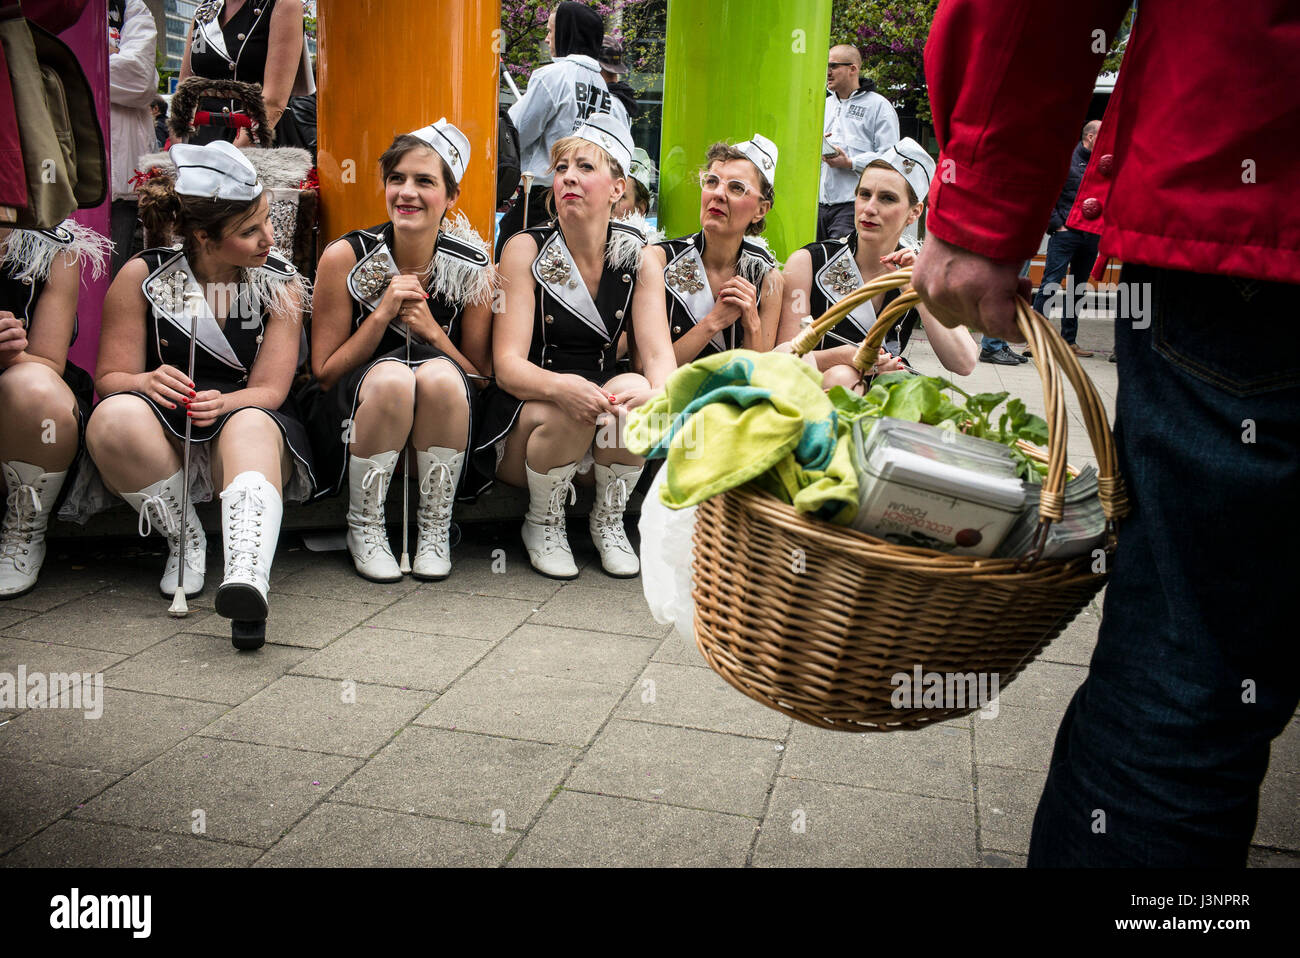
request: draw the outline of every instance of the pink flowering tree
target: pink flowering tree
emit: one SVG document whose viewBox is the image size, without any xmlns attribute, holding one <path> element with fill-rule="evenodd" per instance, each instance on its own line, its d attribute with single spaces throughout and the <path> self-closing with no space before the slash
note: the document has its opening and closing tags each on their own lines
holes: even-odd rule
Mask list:
<svg viewBox="0 0 1300 958">
<path fill-rule="evenodd" d="M 612 0 L 588 3 L 605 21 L 607 34 L 624 42 L 624 60 L 632 70 L 642 74 L 662 69 L 662 42 L 666 0 Z M 533 71 L 551 60 L 545 45 L 546 25 L 550 13 L 558 4 L 558 0 L 501 0 L 502 60 L 521 90 Z"/>
</svg>

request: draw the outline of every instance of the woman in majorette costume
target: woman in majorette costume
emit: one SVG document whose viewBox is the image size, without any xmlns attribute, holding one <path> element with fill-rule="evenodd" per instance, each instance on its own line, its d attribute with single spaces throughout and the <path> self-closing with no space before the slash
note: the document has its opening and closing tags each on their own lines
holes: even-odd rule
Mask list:
<svg viewBox="0 0 1300 958">
<path fill-rule="evenodd" d="M 0 487 L 5 489 L 3 521 L 0 525 L 0 599 L 14 599 L 34 588 L 45 556 L 45 537 L 51 515 L 81 445 L 82 431 L 92 403 L 93 387 L 89 374 L 66 359 L 77 330 L 76 314 L 82 265 L 90 266 L 96 279 L 103 273 L 110 243 L 104 236 L 69 219 L 51 230 L 0 229 L 0 411 Z"/>
<path fill-rule="evenodd" d="M 645 255 L 646 229 L 629 219 L 611 220 L 611 210 L 625 190 L 633 143 L 627 127 L 608 114 L 594 114 L 570 137 L 557 141 L 551 152 L 557 218 L 542 227 L 522 231 L 507 242 L 500 265 L 506 310 L 497 320 L 492 339 L 496 382 L 485 394 L 484 425 L 475 444 L 475 458 L 505 482 L 528 489 L 530 502 L 521 533 L 533 567 L 546 576 L 570 580 L 578 574 L 565 532 L 565 500 L 575 496 L 573 477 L 593 461 L 596 497 L 588 524 L 605 572 L 618 578 L 638 575 L 640 562 L 623 529 L 623 510 L 645 462 L 624 449 L 622 429 L 626 412 L 646 401 L 676 369 L 663 317 L 662 272 Z M 617 341 L 629 329 L 633 357 L 645 374 L 615 374 Z"/>
<path fill-rule="evenodd" d="M 811 243 L 792 254 L 785 266 L 785 294 L 778 337 L 779 349 L 787 349 L 805 321 L 815 319 L 836 303 L 871 279 L 913 263 L 916 251 L 899 243 L 905 228 L 920 217 L 935 165 L 929 154 L 912 139 L 906 138 L 870 159 L 859 180 L 855 196 L 855 231 L 844 238 Z M 916 324 L 922 322 L 929 342 L 945 369 L 966 376 L 975 369 L 979 346 L 965 329 L 948 329 L 933 319 L 922 306 L 907 311 L 887 333 L 875 370 L 876 374 L 904 369 L 903 355 Z M 851 361 L 880 311 L 900 295 L 900 290 L 890 290 L 857 307 L 826 334 L 808 357 L 821 369 L 826 389 L 838 384 L 855 389 L 862 377 Z"/>
<path fill-rule="evenodd" d="M 650 254 L 662 271 L 667 291 L 667 317 L 677 363 L 684 365 L 700 357 L 737 348 L 765 352 L 775 344 L 784 283 L 780 268 L 761 237 L 767 213 L 773 206 L 777 148 L 768 138 L 757 134 L 750 140 L 733 146 L 720 142 L 709 147 L 706 169 L 701 172 L 700 231 L 692 235 L 659 243 Z"/>
<path fill-rule="evenodd" d="M 141 219 L 150 235 L 179 237 L 179 246 L 146 249 L 123 266 L 106 296 L 95 385 L 103 398 L 92 413 L 86 429 L 87 447 L 98 471 L 85 469 L 67 504 L 80 516 L 95 512 L 112 502 L 106 491 L 118 494 L 139 513 L 141 534 L 156 528 L 167 537 L 170 551 L 159 589 L 172 596 L 180 571 L 181 538 L 185 537 L 184 593 L 196 595 L 204 585 L 206 538 L 192 505 L 220 493 L 226 575 L 214 598 L 216 612 L 235 621 L 232 638 L 240 649 L 261 645 L 272 561 L 279 532 L 283 500 L 304 501 L 315 493 L 311 449 L 290 390 L 298 359 L 309 288 L 292 264 L 274 250 L 268 202 L 250 162 L 231 144 L 221 141 L 206 146 L 176 145 L 169 151 L 177 172 L 154 177 L 139 187 Z M 185 512 L 182 461 L 186 418 L 191 420 L 190 506 Z M 192 325 L 196 329 L 194 379 L 187 377 Z M 241 622 L 254 632 L 241 635 Z"/>
<path fill-rule="evenodd" d="M 465 454 L 480 417 L 479 391 L 490 373 L 491 303 L 495 279 L 486 244 L 462 215 L 449 216 L 470 160 L 470 141 L 444 118 L 427 127 L 398 137 L 379 159 L 389 222 L 347 234 L 326 249 L 319 266 L 312 322 L 313 371 L 324 391 L 313 404 L 309 422 L 323 484 L 331 495 L 346 482 L 349 496 L 347 543 L 358 574 L 373 581 L 390 582 L 403 578 L 385 528 L 385 499 L 402 448 L 415 449 L 419 492 L 417 549 L 409 570 L 419 579 L 444 579 L 451 571 L 449 533 L 455 494 L 471 499 L 489 486 L 493 476 L 465 467 Z"/>
</svg>

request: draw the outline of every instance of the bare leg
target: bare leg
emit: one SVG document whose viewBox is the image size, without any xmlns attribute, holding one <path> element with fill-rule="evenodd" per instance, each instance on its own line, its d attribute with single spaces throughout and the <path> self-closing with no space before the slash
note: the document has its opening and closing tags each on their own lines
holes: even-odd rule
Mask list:
<svg viewBox="0 0 1300 958">
<path fill-rule="evenodd" d="M 627 411 L 621 407 L 617 417 L 611 417 L 600 425 L 596 433 L 594 445 L 592 451 L 594 460 L 601 465 L 610 465 L 615 463 L 627 465 L 642 465 L 645 459 L 631 453 L 625 448 L 623 434 Z M 640 374 L 626 373 L 615 377 L 606 383 L 602 388 L 614 395 L 633 387 L 648 387 L 648 383 Z"/>
<path fill-rule="evenodd" d="M 211 464 L 214 488 L 223 491 L 234 477 L 249 471 L 260 473 L 280 494 L 291 475 L 293 460 L 278 426 L 270 416 L 256 409 L 243 409 L 230 416 L 213 444 Z"/>
<path fill-rule="evenodd" d="M 359 404 L 354 418 L 352 440 L 350 450 L 353 455 L 368 459 L 379 453 L 402 449 L 410 435 L 414 414 L 416 381 L 414 373 L 403 362 L 385 361 L 376 364 L 364 377 L 359 393 Z"/>
<path fill-rule="evenodd" d="M 862 374 L 854 367 L 847 364 L 838 364 L 832 366 L 823 373 L 823 389 L 828 390 L 836 385 L 840 385 L 860 395 L 864 392 L 860 384 Z"/>
<path fill-rule="evenodd" d="M 416 370 L 415 411 L 412 445 L 419 452 L 434 446 L 464 451 L 469 424 L 469 407 L 461 376 L 452 363 L 442 360 L 433 360 L 423 364 Z"/>
<path fill-rule="evenodd" d="M 24 362 L 12 366 L 0 376 L 0 408 L 5 412 L 0 418 L 0 461 L 18 461 L 40 466 L 47 474 L 65 471 L 76 456 L 78 439 L 75 396 L 65 382 L 50 368 L 40 363 Z"/>
<path fill-rule="evenodd" d="M 497 471 L 498 477 L 512 485 L 527 489 L 525 465 L 539 473 L 544 473 L 556 467 L 580 461 L 595 438 L 596 427 L 580 423 L 570 417 L 557 405 L 542 401 L 526 401 L 523 406 L 515 425 L 508 436 L 505 454 Z"/>
<path fill-rule="evenodd" d="M 97 407 L 87 426 L 86 444 L 106 486 L 116 494 L 143 489 L 177 473 L 182 465 L 178 442 L 173 442 L 146 402 L 138 396 L 122 394 L 107 398 Z"/>
</svg>

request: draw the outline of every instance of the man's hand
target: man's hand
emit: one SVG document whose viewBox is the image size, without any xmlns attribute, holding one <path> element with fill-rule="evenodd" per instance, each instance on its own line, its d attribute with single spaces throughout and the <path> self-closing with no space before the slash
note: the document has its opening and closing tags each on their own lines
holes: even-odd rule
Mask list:
<svg viewBox="0 0 1300 958">
<path fill-rule="evenodd" d="M 852 162 L 842 149 L 836 146 L 836 155 L 829 157 L 823 157 L 824 162 L 830 167 L 838 169 L 848 169 L 852 167 Z"/>
<path fill-rule="evenodd" d="M 946 328 L 966 326 L 975 331 L 1014 342 L 1024 341 L 1015 318 L 1015 299 L 1021 288 L 1017 266 L 998 262 L 949 244 L 930 233 L 913 268 L 912 285 L 931 314 Z"/>
</svg>

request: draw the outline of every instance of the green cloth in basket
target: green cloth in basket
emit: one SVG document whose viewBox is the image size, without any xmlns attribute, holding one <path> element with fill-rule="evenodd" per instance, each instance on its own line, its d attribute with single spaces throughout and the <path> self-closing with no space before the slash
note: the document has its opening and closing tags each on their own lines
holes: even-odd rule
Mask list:
<svg viewBox="0 0 1300 958">
<path fill-rule="evenodd" d="M 820 373 L 791 354 L 734 350 L 699 359 L 677 370 L 667 381 L 663 392 L 629 414 L 624 436 L 628 450 L 651 459 L 667 457 L 666 476 L 660 491 L 661 502 L 672 508 L 684 508 L 752 480 L 802 513 L 841 524 L 850 523 L 858 507 L 858 485 L 850 454 L 850 431 L 823 392 Z"/>
</svg>

